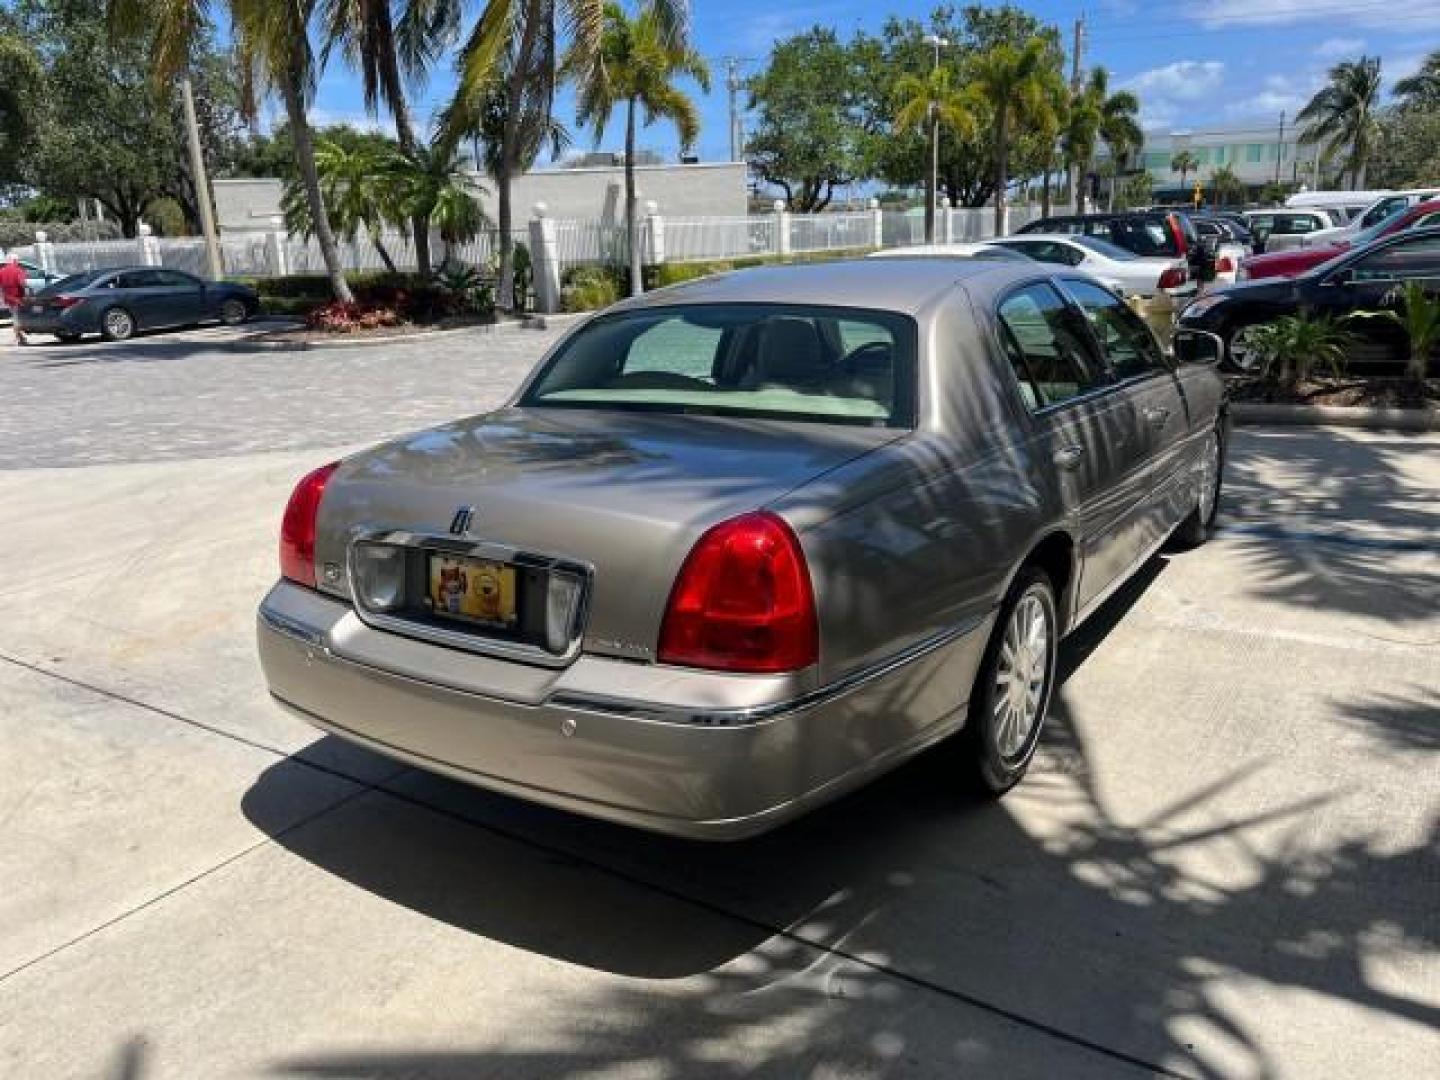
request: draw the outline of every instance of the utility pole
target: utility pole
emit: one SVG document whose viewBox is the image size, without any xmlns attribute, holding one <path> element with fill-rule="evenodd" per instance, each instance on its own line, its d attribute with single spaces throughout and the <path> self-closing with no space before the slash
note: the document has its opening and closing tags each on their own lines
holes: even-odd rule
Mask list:
<svg viewBox="0 0 1440 1080">
<path fill-rule="evenodd" d="M 935 243 L 936 221 L 938 214 L 938 167 L 939 145 L 939 116 L 936 102 L 932 99 L 930 103 L 930 145 L 931 155 L 929 185 L 925 217 L 926 244 Z M 940 49 L 949 44 L 947 40 L 935 34 L 927 34 L 923 40 L 927 44 L 933 47 L 932 79 L 940 66 Z"/>
<path fill-rule="evenodd" d="M 1082 14 L 1075 20 L 1073 33 L 1071 90 L 1072 103 L 1080 95 L 1082 83 L 1082 61 L 1085 32 L 1085 20 Z M 1067 165 L 1067 182 L 1074 214 L 1082 213 L 1082 202 L 1079 192 L 1078 169 L 1073 161 Z"/>
<path fill-rule="evenodd" d="M 1284 140 L 1286 120 L 1286 114 L 1283 110 L 1280 116 L 1279 131 L 1277 146 L 1274 183 L 1278 186 L 1280 182 L 1282 162 L 1284 154 Z"/>
<path fill-rule="evenodd" d="M 218 280 L 224 276 L 211 198 L 211 190 L 204 162 L 199 129 L 194 103 L 191 81 L 187 76 L 181 79 L 181 90 L 185 122 L 187 127 L 190 162 L 196 200 L 206 244 L 207 261 L 210 277 Z"/>
<path fill-rule="evenodd" d="M 726 84 L 729 96 L 730 150 L 730 158 L 732 162 L 740 160 L 743 147 L 743 136 L 737 96 L 742 84 L 739 74 L 740 57 L 728 56 L 723 59 L 727 70 Z"/>
</svg>

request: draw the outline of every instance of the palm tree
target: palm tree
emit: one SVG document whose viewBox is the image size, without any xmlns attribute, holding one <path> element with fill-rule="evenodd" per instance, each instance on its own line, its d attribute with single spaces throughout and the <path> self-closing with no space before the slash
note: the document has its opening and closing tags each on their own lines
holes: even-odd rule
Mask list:
<svg viewBox="0 0 1440 1080">
<path fill-rule="evenodd" d="M 1242 201 L 1245 193 L 1245 184 L 1229 164 L 1217 167 L 1212 171 L 1209 184 L 1216 206 Z"/>
<path fill-rule="evenodd" d="M 995 222 L 996 235 L 1003 234 L 1005 195 L 1009 180 L 1010 139 L 1012 127 L 1023 122 L 1045 126 L 1054 113 L 1054 84 L 1061 77 L 1052 64 L 1046 42 L 1036 36 L 1019 47 L 1004 42 L 979 55 L 972 61 L 971 76 L 977 90 L 987 102 L 994 114 Z"/>
<path fill-rule="evenodd" d="M 469 160 L 450 143 L 441 137 L 429 145 L 398 153 L 390 164 L 388 172 L 396 204 L 411 221 L 420 223 L 427 234 L 433 226 L 447 246 L 446 261 L 449 257 L 449 246 L 470 241 L 489 223 L 479 203 L 481 188 L 473 176 Z"/>
<path fill-rule="evenodd" d="M 444 126 L 453 133 L 470 134 L 477 130 L 486 108 L 498 105 L 501 110 L 498 135 L 499 148 L 495 156 L 501 260 L 498 302 L 503 308 L 511 304 L 514 279 L 513 219 L 510 192 L 512 178 L 526 166 L 526 150 L 539 147 L 551 126 L 557 63 L 557 20 L 567 25 L 572 41 L 570 62 L 575 71 L 597 60 L 604 20 L 604 0 L 487 0 L 461 51 L 458 83 Z M 653 0 L 657 18 L 671 33 L 685 29 L 689 16 L 689 0 Z"/>
<path fill-rule="evenodd" d="M 974 110 L 978 102 L 975 94 L 954 88 L 952 70 L 945 66 L 935 66 L 924 76 L 908 73 L 901 75 L 893 88 L 896 104 L 895 127 L 898 132 L 908 132 L 924 128 L 927 141 L 927 163 L 936 160 L 941 129 L 945 128 L 964 137 L 973 137 L 978 129 Z M 925 241 L 932 244 L 935 237 L 936 192 L 933 187 L 936 172 L 928 167 L 926 171 Z"/>
<path fill-rule="evenodd" d="M 397 140 L 403 155 L 425 151 L 414 127 L 406 97 L 406 85 L 420 81 L 458 33 L 462 0 L 407 0 L 396 23 L 392 0 L 320 0 L 319 20 L 325 38 L 321 58 L 322 67 L 333 49 L 339 47 L 352 67 L 360 73 L 364 104 L 373 116 L 383 103 L 394 120 Z M 411 222 L 419 273 L 428 274 L 430 266 L 428 225 L 417 218 Z"/>
<path fill-rule="evenodd" d="M 369 237 L 387 270 L 393 273 L 397 267 L 382 240 L 387 223 L 399 217 L 397 194 L 391 173 L 395 155 L 391 149 L 367 142 L 348 147 L 337 141 L 323 138 L 316 143 L 315 158 L 331 229 L 352 244 L 362 228 Z M 287 230 L 308 239 L 317 233 L 306 191 L 297 176 L 286 181 L 281 206 Z"/>
<path fill-rule="evenodd" d="M 671 121 L 678 130 L 682 151 L 691 146 L 699 134 L 699 114 L 694 102 L 673 84 L 677 76 L 691 76 L 708 93 L 710 72 L 703 58 L 689 46 L 684 35 L 673 31 L 657 14 L 654 4 L 647 1 L 633 20 L 617 2 L 606 3 L 597 64 L 582 53 L 567 57 L 563 73 L 575 76 L 578 82 L 577 123 L 593 128 L 597 146 L 617 105 L 625 105 L 625 224 L 632 296 L 643 292 L 634 170 L 637 109 L 643 110 L 643 121 L 646 126 L 661 118 Z"/>
<path fill-rule="evenodd" d="M 185 70 L 198 37 L 212 32 L 216 9 L 227 18 L 241 63 L 241 84 L 276 91 L 284 103 L 292 139 L 297 168 L 334 295 L 341 302 L 353 302 L 327 212 L 315 159 L 314 141 L 307 114 L 308 102 L 313 93 L 318 68 L 309 46 L 308 31 L 316 0 L 106 0 L 112 35 L 120 38 L 151 37 L 154 78 L 162 84 Z"/>
<path fill-rule="evenodd" d="M 1173 155 L 1170 164 L 1171 170 L 1180 174 L 1181 187 L 1184 187 L 1189 174 L 1198 170 L 1200 164 L 1197 157 L 1191 150 L 1185 149 L 1177 152 Z"/>
<path fill-rule="evenodd" d="M 1416 73 L 1397 82 L 1393 91 L 1396 97 L 1402 99 L 1402 108 L 1433 108 L 1440 107 L 1440 48 L 1428 55 Z"/>
<path fill-rule="evenodd" d="M 1359 60 L 1342 62 L 1331 69 L 1328 83 L 1317 92 L 1297 116 L 1297 120 L 1306 125 L 1301 132 L 1301 142 L 1308 144 L 1321 144 L 1325 157 L 1343 156 L 1345 171 L 1349 172 L 1352 190 L 1363 189 L 1366 170 L 1379 138 L 1379 127 L 1376 115 L 1381 92 L 1381 62 L 1379 57 L 1362 56 Z"/>
<path fill-rule="evenodd" d="M 1099 105 L 1092 94 L 1083 91 L 1070 95 L 1061 135 L 1061 149 L 1066 168 L 1070 199 L 1075 213 L 1082 212 L 1080 188 L 1093 157 L 1102 117 Z"/>
<path fill-rule="evenodd" d="M 1108 92 L 1108 72 L 1103 68 L 1096 68 L 1091 74 L 1091 83 L 1096 95 L 1100 115 L 1099 134 L 1109 150 L 1113 165 L 1109 188 L 1109 208 L 1113 210 L 1115 197 L 1117 178 L 1130 154 L 1143 144 L 1143 133 L 1138 121 L 1140 103 L 1136 95 L 1128 91 Z"/>
</svg>

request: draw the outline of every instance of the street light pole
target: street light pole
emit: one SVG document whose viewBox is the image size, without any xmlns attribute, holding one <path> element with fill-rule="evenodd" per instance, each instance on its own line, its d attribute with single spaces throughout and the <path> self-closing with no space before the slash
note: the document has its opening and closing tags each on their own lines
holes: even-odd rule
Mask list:
<svg viewBox="0 0 1440 1080">
<path fill-rule="evenodd" d="M 932 96 L 929 106 L 931 126 L 930 137 L 931 149 L 930 180 L 926 211 L 926 243 L 933 243 L 935 239 L 936 223 L 938 215 L 938 175 L 939 119 L 938 104 Z M 934 88 L 933 81 L 940 62 L 940 49 L 948 43 L 946 39 L 934 34 L 929 34 L 922 40 L 933 47 L 932 92 Z"/>
</svg>

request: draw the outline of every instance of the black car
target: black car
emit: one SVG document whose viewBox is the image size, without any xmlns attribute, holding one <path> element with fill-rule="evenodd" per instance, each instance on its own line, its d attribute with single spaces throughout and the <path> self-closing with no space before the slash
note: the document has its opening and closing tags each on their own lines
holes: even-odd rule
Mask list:
<svg viewBox="0 0 1440 1080">
<path fill-rule="evenodd" d="M 1244 344 L 1235 340 L 1240 331 L 1302 310 L 1338 318 L 1362 311 L 1378 311 L 1394 305 L 1394 292 L 1408 281 L 1419 281 L 1431 296 L 1440 296 L 1440 227 L 1398 233 L 1356 250 L 1347 251 L 1296 278 L 1270 278 L 1217 289 L 1191 302 L 1181 313 L 1179 327 L 1215 333 L 1226 342 L 1229 367 L 1247 367 Z M 1350 353 L 1350 368 L 1367 373 L 1392 373 L 1403 369 L 1409 348 L 1403 328 L 1388 319 L 1352 320 L 1346 327 L 1357 339 Z"/>
<path fill-rule="evenodd" d="M 1142 257 L 1166 257 L 1185 260 L 1189 266 L 1192 279 L 1198 282 L 1213 280 L 1215 271 L 1213 251 L 1207 251 L 1194 224 L 1186 214 L 1175 211 L 1139 211 L 1122 213 L 1102 213 L 1041 218 L 1024 226 L 1020 233 L 1055 233 L 1098 237 Z"/>
<path fill-rule="evenodd" d="M 241 324 L 258 312 L 259 300 L 255 290 L 238 284 L 205 280 L 173 269 L 143 266 L 83 272 L 66 277 L 28 298 L 17 314 L 19 328 L 26 333 L 49 333 L 64 341 L 73 341 L 88 333 L 98 333 L 108 340 L 116 341 L 130 338 L 137 330 L 150 330 L 216 321 L 229 325 Z"/>
</svg>

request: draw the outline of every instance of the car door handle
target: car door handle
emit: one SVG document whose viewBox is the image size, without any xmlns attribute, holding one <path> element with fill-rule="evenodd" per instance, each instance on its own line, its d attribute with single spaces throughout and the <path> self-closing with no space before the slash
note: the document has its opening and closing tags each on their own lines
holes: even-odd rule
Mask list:
<svg viewBox="0 0 1440 1080">
<path fill-rule="evenodd" d="M 1143 410 L 1142 415 L 1146 423 L 1155 428 L 1164 428 L 1170 414 L 1170 410 L 1166 408 L 1150 408 Z"/>
<path fill-rule="evenodd" d="M 1084 456 L 1084 448 L 1075 444 L 1058 449 L 1053 456 L 1054 463 L 1059 467 L 1068 471 L 1072 471 L 1078 468 Z"/>
</svg>

